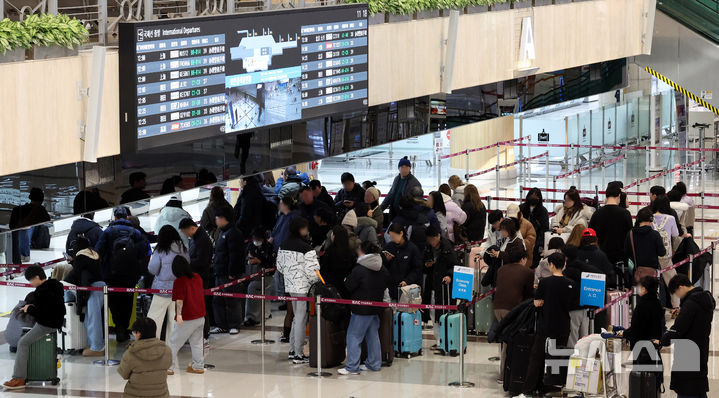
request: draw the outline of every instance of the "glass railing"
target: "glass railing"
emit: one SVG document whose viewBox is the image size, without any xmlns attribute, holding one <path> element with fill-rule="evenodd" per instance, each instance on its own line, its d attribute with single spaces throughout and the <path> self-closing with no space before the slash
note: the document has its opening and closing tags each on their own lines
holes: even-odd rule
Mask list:
<svg viewBox="0 0 719 398">
<path fill-rule="evenodd" d="M 656 2 L 658 9 L 696 32 L 713 41 L 719 43 L 719 0 L 660 0 Z"/>
</svg>

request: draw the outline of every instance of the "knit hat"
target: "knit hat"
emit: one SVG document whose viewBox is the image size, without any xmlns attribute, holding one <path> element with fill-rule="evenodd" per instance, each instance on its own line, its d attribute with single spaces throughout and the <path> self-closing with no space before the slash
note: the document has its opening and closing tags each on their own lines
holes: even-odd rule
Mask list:
<svg viewBox="0 0 719 398">
<path fill-rule="evenodd" d="M 399 160 L 398 168 L 401 168 L 402 166 L 406 166 L 411 168 L 411 163 L 408 158 L 407 156 L 406 156 Z"/>
<path fill-rule="evenodd" d="M 507 206 L 507 217 L 514 218 L 519 218 L 520 209 L 518 205 L 513 203 Z"/>
<path fill-rule="evenodd" d="M 366 190 L 366 192 L 367 192 L 372 196 L 374 201 L 375 201 L 379 200 L 380 196 L 381 195 L 379 190 L 378 189 L 374 187 L 371 187 Z"/>
<path fill-rule="evenodd" d="M 348 226 L 354 228 L 356 228 L 358 224 L 357 217 L 357 216 L 354 210 L 351 210 L 347 212 L 342 221 L 342 225 Z"/>
</svg>

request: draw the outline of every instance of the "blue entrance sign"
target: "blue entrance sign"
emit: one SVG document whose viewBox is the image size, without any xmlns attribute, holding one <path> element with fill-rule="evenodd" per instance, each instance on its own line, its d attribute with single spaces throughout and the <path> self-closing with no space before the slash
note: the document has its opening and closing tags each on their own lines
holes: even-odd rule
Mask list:
<svg viewBox="0 0 719 398">
<path fill-rule="evenodd" d="M 452 298 L 454 299 L 471 300 L 473 294 L 474 272 L 474 268 L 459 266 L 454 266 L 452 285 Z"/>
<path fill-rule="evenodd" d="M 582 272 L 581 276 L 580 297 L 580 306 L 604 307 L 605 287 L 605 275 L 601 274 Z"/>
</svg>

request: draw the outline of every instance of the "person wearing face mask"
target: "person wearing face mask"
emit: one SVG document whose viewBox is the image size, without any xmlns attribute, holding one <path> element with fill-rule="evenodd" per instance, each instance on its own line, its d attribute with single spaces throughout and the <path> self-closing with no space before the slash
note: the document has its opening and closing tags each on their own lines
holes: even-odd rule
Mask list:
<svg viewBox="0 0 719 398">
<path fill-rule="evenodd" d="M 398 288 L 413 284 L 422 284 L 423 272 L 423 254 L 414 243 L 408 239 L 406 228 L 399 224 L 393 223 L 388 229 L 388 233 L 390 241 L 386 243 L 382 252 L 384 263 L 390 273 L 390 283 L 388 289 L 389 297 L 394 301 L 398 301 Z"/>
<path fill-rule="evenodd" d="M 312 285 L 319 280 L 317 273 L 320 269 L 316 253 L 308 242 L 309 234 L 308 223 L 306 219 L 298 217 L 292 219 L 289 224 L 290 236 L 281 246 L 277 254 L 277 269 L 284 277 L 286 292 L 295 297 L 306 297 Z M 296 364 L 309 363 L 309 357 L 304 355 L 305 335 L 305 329 L 307 322 L 307 302 L 301 301 L 293 301 L 292 305 L 294 316 L 291 328 L 289 341 L 290 347 L 289 358 Z"/>
<path fill-rule="evenodd" d="M 533 188 L 528 191 L 524 202 L 520 204 L 520 208 L 523 218 L 531 222 L 534 227 L 536 234 L 536 240 L 533 251 L 532 264 L 528 264 L 533 268 L 537 266 L 541 258 L 540 253 L 545 244 L 545 233 L 549 231 L 549 216 L 548 211 L 543 204 L 542 194 L 539 188 Z"/>
<path fill-rule="evenodd" d="M 252 274 L 273 267 L 275 262 L 275 255 L 273 247 L 267 240 L 267 232 L 261 227 L 256 227 L 252 232 L 252 244 L 248 246 L 247 255 L 247 273 Z M 257 325 L 260 321 L 262 300 L 247 300 L 245 306 L 245 313 L 244 326 L 248 327 Z M 264 281 L 264 289 L 266 293 L 269 289 L 273 280 L 272 273 L 268 273 L 263 277 L 255 277 L 249 282 L 248 289 L 248 294 L 258 295 L 262 293 L 262 284 Z M 269 305 L 269 301 L 264 301 L 266 308 L 266 314 L 270 314 Z"/>
</svg>

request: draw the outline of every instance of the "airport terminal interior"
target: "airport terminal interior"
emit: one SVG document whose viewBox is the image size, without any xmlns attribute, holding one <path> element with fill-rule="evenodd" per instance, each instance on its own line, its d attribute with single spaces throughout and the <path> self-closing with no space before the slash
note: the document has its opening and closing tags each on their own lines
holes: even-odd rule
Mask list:
<svg viewBox="0 0 719 398">
<path fill-rule="evenodd" d="M 0 395 L 11 397 L 375 397 L 379 396 L 680 398 L 716 396 L 719 389 L 719 342 L 717 320 L 719 237 L 719 94 L 715 65 L 719 58 L 719 1 L 711 0 L 391 0 L 0 0 L 0 301 Z"/>
</svg>

